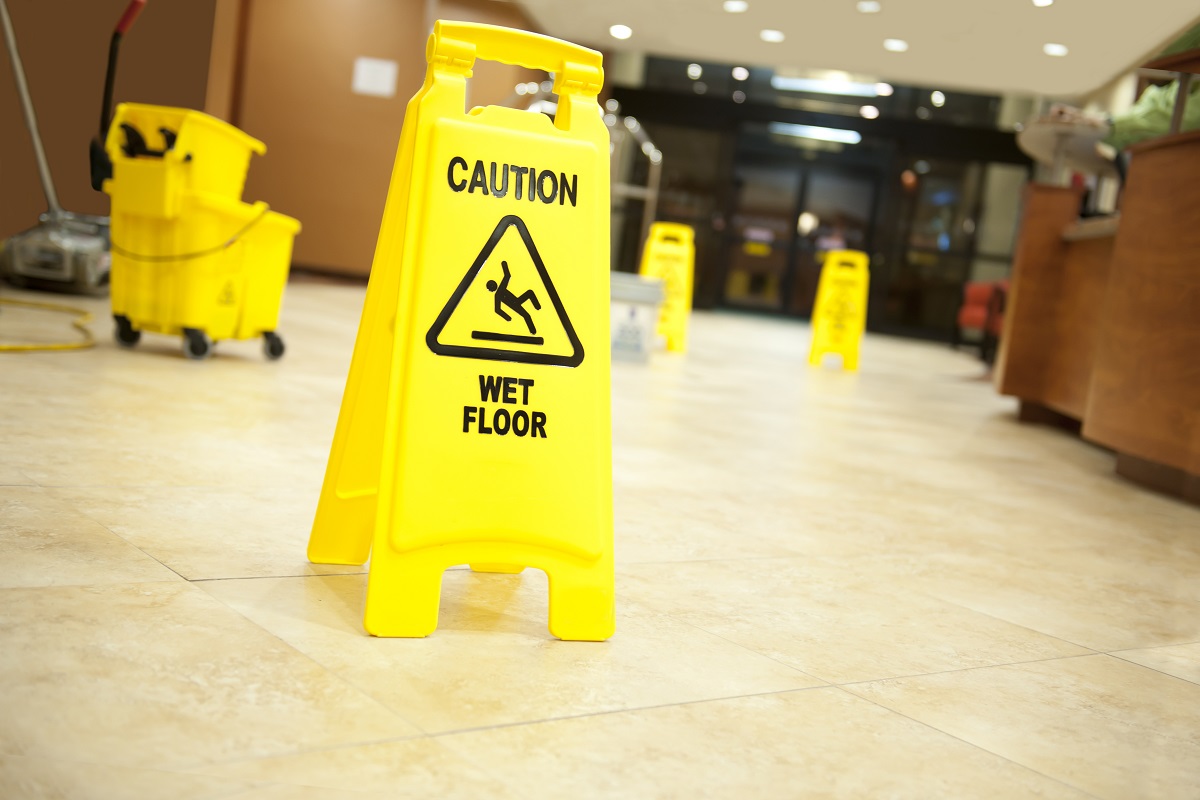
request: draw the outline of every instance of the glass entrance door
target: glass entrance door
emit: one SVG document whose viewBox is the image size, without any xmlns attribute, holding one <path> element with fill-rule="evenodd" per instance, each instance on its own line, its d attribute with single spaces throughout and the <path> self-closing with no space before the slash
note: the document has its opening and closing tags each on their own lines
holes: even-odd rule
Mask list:
<svg viewBox="0 0 1200 800">
<path fill-rule="evenodd" d="M 724 290 L 725 303 L 735 307 L 782 311 L 789 286 L 797 204 L 802 181 L 800 170 L 764 160 L 758 160 L 734 165 L 734 206 L 727 232 L 729 261 Z"/>
<path fill-rule="evenodd" d="M 878 178 L 873 172 L 851 170 L 830 165 L 810 165 L 758 155 L 735 165 L 734 203 L 727 232 L 728 262 L 724 291 L 724 302 L 731 307 L 779 311 L 803 317 L 810 317 L 822 261 L 830 249 L 855 249 L 870 252 Z"/>
<path fill-rule="evenodd" d="M 813 167 L 806 170 L 800 211 L 796 217 L 795 230 L 796 238 L 788 312 L 810 318 L 821 268 L 827 251 L 843 249 L 860 250 L 870 254 L 877 184 L 876 174 L 828 167 Z"/>
</svg>

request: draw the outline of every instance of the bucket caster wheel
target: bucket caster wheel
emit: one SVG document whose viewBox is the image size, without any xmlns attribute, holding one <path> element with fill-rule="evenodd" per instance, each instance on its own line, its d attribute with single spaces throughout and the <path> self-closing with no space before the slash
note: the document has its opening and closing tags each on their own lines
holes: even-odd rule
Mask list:
<svg viewBox="0 0 1200 800">
<path fill-rule="evenodd" d="M 263 348 L 265 356 L 269 360 L 277 360 L 282 357 L 285 351 L 285 346 L 281 337 L 276 333 L 272 331 L 268 331 L 263 333 Z"/>
<path fill-rule="evenodd" d="M 114 333 L 115 338 L 118 344 L 125 348 L 131 348 L 137 345 L 141 337 L 141 331 L 134 329 L 130 320 L 125 315 L 114 315 L 113 319 L 116 325 Z"/>
<path fill-rule="evenodd" d="M 200 360 L 210 357 L 213 347 L 213 343 L 205 333 L 197 329 L 185 328 L 183 332 L 183 349 L 186 356 L 191 359 Z"/>
</svg>

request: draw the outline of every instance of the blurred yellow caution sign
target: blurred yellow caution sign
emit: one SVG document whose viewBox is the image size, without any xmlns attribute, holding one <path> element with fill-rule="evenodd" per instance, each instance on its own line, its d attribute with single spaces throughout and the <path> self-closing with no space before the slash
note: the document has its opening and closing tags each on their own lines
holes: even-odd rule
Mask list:
<svg viewBox="0 0 1200 800">
<path fill-rule="evenodd" d="M 869 284 L 868 257 L 866 253 L 848 250 L 827 252 L 819 281 L 812 317 L 812 344 L 809 357 L 810 365 L 819 365 L 826 354 L 833 353 L 840 355 L 843 369 L 857 371 L 860 343 L 865 327 Z"/>
<path fill-rule="evenodd" d="M 442 572 L 452 565 L 469 564 L 477 571 L 515 573 L 532 566 L 549 574 L 549 631 L 563 640 L 605 640 L 614 632 L 609 315 L 609 139 L 596 101 L 603 79 L 600 53 L 545 36 L 479 24 L 438 21 L 428 42 L 426 80 L 407 108 L 360 326 L 307 555 L 314 563 L 371 564 L 364 621 L 368 632 L 381 636 L 425 637 L 437 627 Z M 464 110 L 466 82 L 478 57 L 552 72 L 559 101 L 555 117 L 495 106 Z"/>
<path fill-rule="evenodd" d="M 659 334 L 665 337 L 668 351 L 686 353 L 688 324 L 692 305 L 694 266 L 694 230 L 690 226 L 674 223 L 656 222 L 651 226 L 640 269 L 642 276 L 658 278 L 664 281 L 666 297 L 661 309 L 658 327 Z"/>
</svg>

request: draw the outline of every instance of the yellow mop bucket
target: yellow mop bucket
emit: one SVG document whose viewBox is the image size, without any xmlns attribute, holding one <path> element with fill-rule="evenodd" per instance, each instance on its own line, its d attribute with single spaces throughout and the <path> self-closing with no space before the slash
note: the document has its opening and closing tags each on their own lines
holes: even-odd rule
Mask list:
<svg viewBox="0 0 1200 800">
<path fill-rule="evenodd" d="M 684 224 L 656 222 L 651 225 L 640 268 L 640 275 L 662 279 L 665 287 L 665 299 L 660 312 L 658 331 L 666 340 L 667 349 L 672 352 L 686 352 L 688 323 L 692 305 L 694 265 L 695 255 L 693 228 Z"/>
<path fill-rule="evenodd" d="M 308 550 L 316 563 L 362 564 L 371 557 L 364 626 L 374 635 L 420 637 L 436 629 L 442 572 L 464 562 L 479 572 L 520 573 L 526 566 L 542 569 L 549 575 L 549 628 L 562 639 L 604 640 L 614 629 L 609 310 L 609 137 L 596 100 L 603 78 L 600 53 L 532 33 L 469 23 L 437 22 L 428 43 L 426 83 L 408 104 L 356 346 Z M 465 111 L 465 88 L 477 57 L 553 72 L 559 101 L 554 122 L 542 114 L 492 106 Z"/>
<path fill-rule="evenodd" d="M 297 221 L 269 210 L 265 203 L 246 204 L 239 200 L 251 154 L 266 152 L 263 144 L 231 126 L 197 111 L 122 103 L 109 133 L 106 147 L 113 164 L 113 177 L 103 183 L 111 199 L 111 294 L 117 341 L 128 348 L 137 344 L 143 331 L 182 336 L 185 355 L 202 359 L 211 353 L 213 340 L 263 337 L 267 358 L 279 358 L 284 352 L 283 340 L 275 333 L 294 240 L 301 227 Z"/>
<path fill-rule="evenodd" d="M 241 199 L 250 160 L 253 154 L 266 154 L 265 144 L 224 121 L 194 110 L 129 103 L 118 104 L 104 147 L 113 165 L 113 180 L 117 182 L 122 202 L 126 209 L 147 215 L 169 217 L 178 215 L 184 194 L 205 194 L 236 201 Z"/>
</svg>

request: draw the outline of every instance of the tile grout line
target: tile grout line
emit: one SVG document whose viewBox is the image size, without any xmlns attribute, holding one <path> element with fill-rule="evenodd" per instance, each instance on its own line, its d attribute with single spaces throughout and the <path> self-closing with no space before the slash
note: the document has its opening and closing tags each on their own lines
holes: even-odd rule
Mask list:
<svg viewBox="0 0 1200 800">
<path fill-rule="evenodd" d="M 1106 655 L 1102 653 L 1082 653 L 1068 655 L 993 664 L 985 664 L 924 673 L 919 673 L 841 682 L 830 682 L 831 685 L 841 688 L 888 681 L 896 681 L 983 670 L 1075 659 Z"/>
<path fill-rule="evenodd" d="M 249 624 L 320 670 L 351 689 L 381 709 L 420 733 L 410 736 L 392 737 L 398 740 L 428 737 L 428 732 L 418 724 L 365 690 L 340 673 L 327 666 L 270 630 L 251 619 L 244 613 L 208 592 L 204 591 L 207 597 L 241 617 Z M 196 587 L 202 591 L 202 587 Z"/>
<path fill-rule="evenodd" d="M 985 611 L 979 610 L 955 601 L 922 591 L 925 596 L 1004 623 L 1061 642 L 1090 651 L 1089 654 L 1103 654 L 1105 651 L 1094 648 L 1018 623 Z"/>
<path fill-rule="evenodd" d="M 828 686 L 844 687 L 887 680 L 898 680 L 977 670 L 1086 657 L 1107 654 L 1097 651 L 1025 660 L 973 666 L 923 673 L 915 673 L 839 682 L 820 677 L 760 651 L 742 644 L 694 623 L 667 613 L 665 616 L 760 656 L 776 662 L 806 677 L 821 681 Z"/>
<path fill-rule="evenodd" d="M 184 578 L 190 583 L 200 583 L 220 581 L 287 579 L 322 578 L 367 575 L 368 571 L 364 569 L 359 571 L 351 572 L 316 573 L 281 575 L 242 575 L 195 578 Z"/>
<path fill-rule="evenodd" d="M 1113 655 L 1124 652 L 1129 652 L 1141 650 L 1148 650 L 1195 645 L 1200 644 L 1200 641 L 1190 641 L 1186 642 L 1176 642 L 1168 644 L 1141 646 L 1142 647 L 1123 648 L 1101 651 L 1106 654 Z"/>
<path fill-rule="evenodd" d="M 108 525 L 67 501 L 60 498 L 56 498 L 74 512 L 88 519 L 142 554 L 159 564 L 182 580 L 190 583 L 189 579 L 177 570 L 115 531 Z"/>
<path fill-rule="evenodd" d="M 832 683 L 802 670 L 775 657 L 750 647 L 685 619 L 666 612 L 665 616 L 675 621 L 691 627 L 706 634 L 714 637 L 754 654 L 772 661 L 812 680 L 820 681 L 825 685 L 833 685 Z"/>
<path fill-rule="evenodd" d="M 1123 657 L 1114 652 L 1104 654 L 1122 661 L 1128 664 L 1152 671 L 1167 677 L 1183 681 L 1190 684 L 1200 686 L 1200 680 L 1194 680 L 1163 671 L 1162 669 L 1139 663 Z M 1139 648 L 1143 650 L 1149 648 Z M 1129 652 L 1127 651 L 1117 651 L 1120 652 Z"/>
<path fill-rule="evenodd" d="M 666 703 L 604 710 L 527 720 L 508 722 L 435 732 L 427 734 L 428 738 L 434 739 L 472 733 L 542 724 L 591 718 L 633 712 L 640 712 L 710 703 L 733 701 L 751 698 L 764 697 L 838 688 L 828 684 L 817 686 L 705 698 L 672 703 Z"/>
<path fill-rule="evenodd" d="M 836 688 L 850 696 L 870 703 L 886 711 L 897 715 L 940 734 L 961 742 L 969 747 L 992 756 L 1045 779 L 1080 792 L 1086 796 L 1102 800 L 1099 796 L 1078 786 L 1034 768 L 942 729 L 930 723 L 913 717 L 898 710 L 885 705 L 872 698 L 863 696 L 849 690 L 842 685 L 837 685 Z"/>
</svg>

